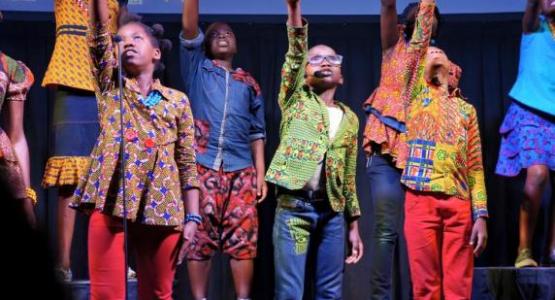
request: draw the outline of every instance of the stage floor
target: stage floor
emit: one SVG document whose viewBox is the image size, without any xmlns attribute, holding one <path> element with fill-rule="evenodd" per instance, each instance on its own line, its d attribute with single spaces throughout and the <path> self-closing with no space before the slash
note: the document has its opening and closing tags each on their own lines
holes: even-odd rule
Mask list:
<svg viewBox="0 0 555 300">
<path fill-rule="evenodd" d="M 532 268 L 518 269 L 510 267 L 497 267 L 495 268 L 475 268 L 473 287 L 473 295 L 472 299 L 487 300 L 493 299 L 514 300 L 555 300 L 555 268 Z"/>
<path fill-rule="evenodd" d="M 476 268 L 474 276 L 472 300 L 555 300 L 555 268 L 540 268 L 518 269 L 507 267 L 497 267 L 493 268 Z M 89 281 L 74 281 L 69 285 L 74 300 L 80 300 L 89 299 Z M 137 280 L 131 280 L 129 284 L 129 299 L 133 300 L 137 299 L 137 294 L 136 290 L 137 284 Z M 187 299 L 186 295 L 176 295 L 175 299 Z M 360 300 L 358 299 L 344 299 L 347 300 Z M 220 300 L 228 300 L 226 299 L 217 299 Z"/>
</svg>

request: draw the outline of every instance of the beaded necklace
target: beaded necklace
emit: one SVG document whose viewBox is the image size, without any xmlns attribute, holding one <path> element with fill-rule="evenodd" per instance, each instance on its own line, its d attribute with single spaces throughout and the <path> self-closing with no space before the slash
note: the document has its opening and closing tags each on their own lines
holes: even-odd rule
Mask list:
<svg viewBox="0 0 555 300">
<path fill-rule="evenodd" d="M 162 95 L 158 91 L 154 90 L 150 92 L 146 98 L 145 98 L 141 95 L 139 95 L 139 99 L 146 107 L 151 108 L 158 104 L 161 100 L 162 99 Z"/>
</svg>

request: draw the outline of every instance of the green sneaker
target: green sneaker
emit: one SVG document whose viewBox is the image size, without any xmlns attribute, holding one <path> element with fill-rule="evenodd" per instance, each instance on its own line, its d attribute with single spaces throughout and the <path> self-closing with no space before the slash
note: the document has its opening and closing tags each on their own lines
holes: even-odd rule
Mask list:
<svg viewBox="0 0 555 300">
<path fill-rule="evenodd" d="M 532 253 L 531 249 L 527 248 L 526 248 L 519 251 L 519 254 L 515 262 L 515 267 L 518 268 L 533 267 L 537 267 L 538 265 L 536 261 L 532 258 Z"/>
</svg>

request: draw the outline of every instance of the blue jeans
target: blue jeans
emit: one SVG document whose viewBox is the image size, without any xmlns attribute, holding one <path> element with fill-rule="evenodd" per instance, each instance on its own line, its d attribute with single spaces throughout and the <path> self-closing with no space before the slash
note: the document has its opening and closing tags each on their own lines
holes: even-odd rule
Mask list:
<svg viewBox="0 0 555 300">
<path fill-rule="evenodd" d="M 309 203 L 300 198 L 285 199 L 285 197 L 279 196 L 273 232 L 275 275 L 275 300 L 299 300 L 303 299 L 305 275 L 307 260 L 314 259 L 315 267 L 314 281 L 315 299 L 341 299 L 346 237 L 345 230 L 345 221 L 343 213 L 334 212 L 327 201 Z M 315 258 L 309 258 L 307 253 L 314 254 Z"/>
<path fill-rule="evenodd" d="M 371 284 L 370 291 L 371 299 L 392 299 L 392 274 L 396 249 L 399 245 L 399 241 L 403 236 L 403 217 L 405 192 L 400 182 L 401 173 L 386 156 L 377 155 L 373 155 L 368 158 L 367 165 L 367 173 L 369 181 L 370 192 L 370 196 L 373 207 L 373 213 L 374 227 L 369 249 L 371 249 L 372 262 L 370 268 Z M 408 268 L 406 260 L 400 259 L 401 272 L 408 274 Z M 406 257 L 406 249 L 404 248 L 397 252 Z"/>
</svg>

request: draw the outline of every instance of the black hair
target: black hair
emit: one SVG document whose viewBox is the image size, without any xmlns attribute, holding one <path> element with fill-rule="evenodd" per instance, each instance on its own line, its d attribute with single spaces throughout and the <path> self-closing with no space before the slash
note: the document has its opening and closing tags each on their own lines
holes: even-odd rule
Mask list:
<svg viewBox="0 0 555 300">
<path fill-rule="evenodd" d="M 134 13 L 129 12 L 126 6 L 123 6 L 120 10 L 118 18 L 118 28 L 128 24 L 136 24 L 142 27 L 148 36 L 151 43 L 154 47 L 160 49 L 162 55 L 167 52 L 171 51 L 172 47 L 172 43 L 170 40 L 163 37 L 164 33 L 164 27 L 160 24 L 154 24 L 150 26 L 142 22 L 142 17 Z M 161 58 L 156 64 L 154 73 L 154 77 L 159 78 L 165 69 L 165 66 Z"/>
<path fill-rule="evenodd" d="M 407 40 L 410 40 L 413 34 L 416 20 L 416 16 L 419 4 L 416 2 L 412 2 L 407 5 L 401 14 L 399 19 L 400 23 L 405 25 L 404 33 Z M 439 10 L 436 5 L 434 9 L 434 14 L 437 21 L 437 25 L 436 36 L 439 31 L 441 23 L 441 15 Z M 412 18 L 409 18 L 413 10 L 416 10 L 416 13 L 412 15 Z"/>
<path fill-rule="evenodd" d="M 233 30 L 229 24 L 224 22 L 214 22 L 207 27 L 205 34 L 205 38 L 203 43 L 203 47 L 206 57 L 210 59 L 214 59 L 215 58 L 212 52 L 211 51 L 211 45 L 212 39 L 209 37 L 211 36 L 213 31 L 219 26 L 227 26 L 233 33 Z"/>
</svg>

